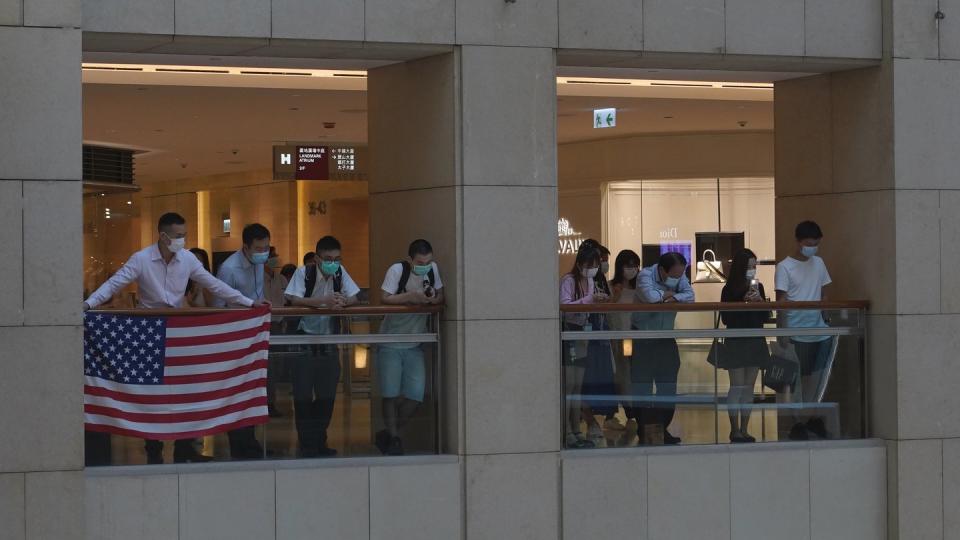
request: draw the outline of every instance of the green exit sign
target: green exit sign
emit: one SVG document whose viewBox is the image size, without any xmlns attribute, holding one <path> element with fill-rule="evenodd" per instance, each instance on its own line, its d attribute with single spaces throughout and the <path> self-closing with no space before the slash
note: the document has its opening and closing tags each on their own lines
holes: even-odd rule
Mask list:
<svg viewBox="0 0 960 540">
<path fill-rule="evenodd" d="M 611 128 L 616 126 L 616 108 L 606 108 L 602 109 L 597 109 L 593 111 L 593 128 Z"/>
</svg>

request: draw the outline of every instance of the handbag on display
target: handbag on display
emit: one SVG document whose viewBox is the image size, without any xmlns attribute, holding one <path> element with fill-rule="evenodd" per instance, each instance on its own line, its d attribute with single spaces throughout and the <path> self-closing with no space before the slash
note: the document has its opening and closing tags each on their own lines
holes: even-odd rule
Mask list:
<svg viewBox="0 0 960 540">
<path fill-rule="evenodd" d="M 770 346 L 771 356 L 769 362 L 764 371 L 762 381 L 764 385 L 779 393 L 783 391 L 785 387 L 795 385 L 800 369 L 800 363 L 795 350 L 792 345 L 783 346 L 776 342 Z"/>
<path fill-rule="evenodd" d="M 713 250 L 708 249 L 703 252 L 700 261 L 697 262 L 697 272 L 694 282 L 699 283 L 726 283 L 726 277 L 723 273 L 722 268 L 722 263 L 717 258 Z M 707 258 L 709 253 L 710 259 Z"/>
</svg>

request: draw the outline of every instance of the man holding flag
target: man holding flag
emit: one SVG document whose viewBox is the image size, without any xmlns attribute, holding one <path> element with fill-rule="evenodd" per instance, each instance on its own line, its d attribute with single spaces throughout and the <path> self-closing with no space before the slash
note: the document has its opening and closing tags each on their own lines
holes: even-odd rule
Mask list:
<svg viewBox="0 0 960 540">
<path fill-rule="evenodd" d="M 225 336 L 198 334 L 180 326 L 184 321 L 151 317 L 88 315 L 85 319 L 85 413 L 87 430 L 145 437 L 148 464 L 161 464 L 163 444 L 158 438 L 175 438 L 174 462 L 198 462 L 212 459 L 197 452 L 192 445 L 192 437 L 215 432 L 221 409 L 204 409 L 224 398 L 221 389 L 238 378 L 248 378 L 236 389 L 256 390 L 255 365 L 235 365 L 253 358 L 249 353 L 236 359 L 236 353 L 250 352 L 239 349 L 232 351 L 208 350 Z M 125 264 L 84 302 L 84 311 L 107 302 L 124 287 L 133 282 L 138 284 L 139 308 L 182 308 L 188 281 L 192 280 L 229 304 L 250 307 L 270 304 L 262 300 L 252 300 L 207 272 L 197 258 L 184 248 L 187 229 L 185 219 L 177 213 L 167 213 L 160 217 L 158 224 L 159 242 L 132 255 Z M 269 337 L 269 313 L 268 309 L 253 314 L 266 323 L 266 344 L 262 343 L 259 321 L 209 321 L 206 327 L 216 329 L 219 323 L 255 333 L 249 346 L 265 355 Z M 260 423 L 260 418 L 242 411 L 235 427 Z M 255 402 L 255 399 L 228 404 L 231 409 Z M 227 420 L 236 420 L 239 410 L 229 410 Z M 244 371 L 239 377 L 225 378 L 239 371 Z M 201 321 L 185 321 L 201 327 Z M 225 371 L 216 371 L 220 367 L 230 368 Z"/>
</svg>

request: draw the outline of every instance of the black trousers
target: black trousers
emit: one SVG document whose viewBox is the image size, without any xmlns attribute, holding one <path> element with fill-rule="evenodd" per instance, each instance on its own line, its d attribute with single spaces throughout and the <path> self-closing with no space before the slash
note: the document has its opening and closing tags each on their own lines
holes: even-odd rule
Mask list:
<svg viewBox="0 0 960 540">
<path fill-rule="evenodd" d="M 631 367 L 632 394 L 639 396 L 639 401 L 634 403 L 634 411 L 637 415 L 637 421 L 640 426 L 660 423 L 665 431 L 672 421 L 675 414 L 676 404 L 674 398 L 677 393 L 677 383 L 680 366 L 680 358 L 678 346 L 674 339 L 654 339 L 646 340 L 641 339 L 633 341 L 633 353 Z M 660 398 L 655 401 L 647 398 L 654 396 Z"/>
<path fill-rule="evenodd" d="M 297 359 L 292 366 L 292 380 L 295 420 L 301 452 L 309 455 L 327 447 L 327 432 L 333 414 L 337 389 L 341 373 L 341 369 L 338 352 L 336 346 L 321 345 L 306 347 L 304 357 Z"/>
<path fill-rule="evenodd" d="M 143 444 L 148 455 L 153 454 L 161 454 L 164 446 L 164 442 L 160 440 L 145 439 Z M 193 450 L 192 444 L 194 439 L 177 439 L 174 444 L 174 448 L 175 454 L 178 453 L 192 454 Z"/>
<path fill-rule="evenodd" d="M 227 432 L 228 439 L 230 448 L 231 458 L 236 459 L 242 459 L 259 458 L 263 457 L 263 450 L 256 438 L 255 433 L 255 426 L 247 426 L 233 430 Z"/>
</svg>

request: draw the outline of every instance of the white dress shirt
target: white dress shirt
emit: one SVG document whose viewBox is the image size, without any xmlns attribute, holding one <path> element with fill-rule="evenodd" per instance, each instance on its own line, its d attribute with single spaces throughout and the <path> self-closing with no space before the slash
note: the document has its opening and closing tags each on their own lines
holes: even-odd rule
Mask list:
<svg viewBox="0 0 960 540">
<path fill-rule="evenodd" d="M 137 281 L 139 292 L 139 306 L 146 308 L 182 307 L 188 281 L 192 279 L 216 296 L 232 304 L 251 306 L 254 302 L 216 278 L 203 268 L 202 263 L 189 251 L 184 249 L 176 252 L 169 263 L 165 263 L 157 243 L 152 245 L 133 254 L 124 265 L 86 300 L 87 305 L 92 308 L 107 302 L 119 291 L 132 282 Z"/>
</svg>

